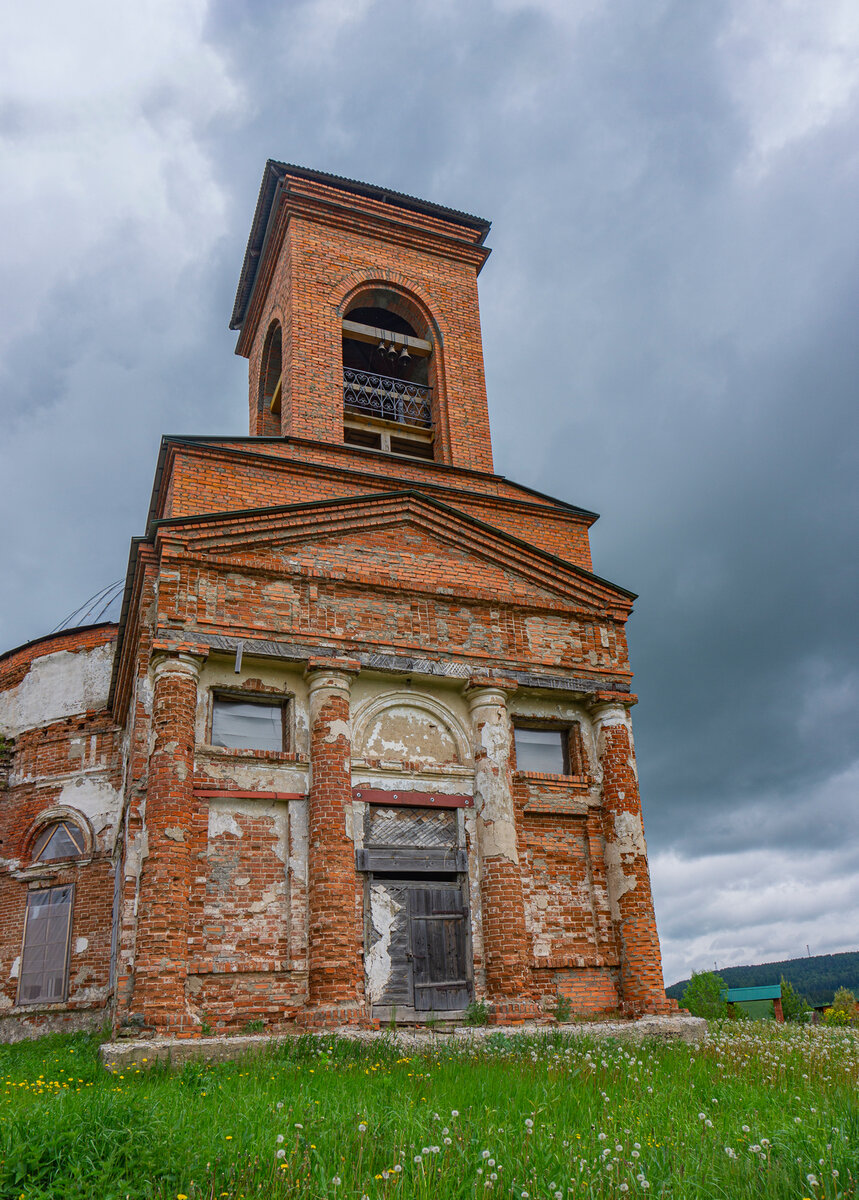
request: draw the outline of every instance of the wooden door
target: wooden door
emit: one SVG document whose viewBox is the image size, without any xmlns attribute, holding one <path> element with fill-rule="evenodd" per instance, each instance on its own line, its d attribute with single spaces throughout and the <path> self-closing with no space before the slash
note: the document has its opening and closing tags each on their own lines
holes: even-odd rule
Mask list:
<svg viewBox="0 0 859 1200">
<path fill-rule="evenodd" d="M 409 913 L 413 969 L 414 1007 L 416 1011 L 447 1011 L 465 1008 L 471 1000 L 470 974 L 467 962 L 467 911 L 459 886 L 438 884 L 434 886 L 413 886 L 409 891 Z"/>
</svg>

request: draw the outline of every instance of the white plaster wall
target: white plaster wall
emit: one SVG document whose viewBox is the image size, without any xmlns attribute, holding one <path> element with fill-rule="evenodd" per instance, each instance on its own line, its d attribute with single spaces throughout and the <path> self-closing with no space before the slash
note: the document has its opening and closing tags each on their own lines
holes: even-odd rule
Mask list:
<svg viewBox="0 0 859 1200">
<path fill-rule="evenodd" d="M 28 673 L 18 685 L 0 694 L 0 733 L 13 737 L 24 731 L 91 710 L 102 710 L 107 704 L 115 645 L 111 643 L 73 653 L 65 650 L 46 655 L 33 661 Z"/>
</svg>

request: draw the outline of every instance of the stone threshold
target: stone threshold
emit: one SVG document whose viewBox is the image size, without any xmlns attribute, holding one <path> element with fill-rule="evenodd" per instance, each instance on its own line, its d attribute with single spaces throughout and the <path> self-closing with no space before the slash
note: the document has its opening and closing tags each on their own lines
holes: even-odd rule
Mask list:
<svg viewBox="0 0 859 1200">
<path fill-rule="evenodd" d="M 409 1050 L 427 1049 L 441 1041 L 479 1041 L 498 1034 L 542 1036 L 559 1031 L 582 1038 L 620 1038 L 640 1042 L 648 1039 L 695 1044 L 706 1036 L 707 1022 L 701 1018 L 672 1014 L 663 1016 L 646 1016 L 637 1020 L 569 1023 L 548 1026 L 544 1023 L 525 1023 L 514 1025 L 493 1025 L 478 1027 L 459 1026 L 446 1030 L 430 1030 L 415 1028 L 397 1031 L 360 1029 L 353 1026 L 344 1026 L 322 1031 L 314 1030 L 298 1033 L 262 1034 L 192 1038 L 157 1038 L 136 1041 L 126 1040 L 103 1043 L 99 1051 L 102 1064 L 107 1071 L 118 1072 L 134 1067 L 148 1068 L 157 1063 L 173 1066 L 196 1060 L 211 1062 L 230 1061 L 261 1054 L 300 1036 L 311 1036 L 322 1042 L 333 1037 L 357 1041 L 371 1042 L 384 1039 Z"/>
</svg>

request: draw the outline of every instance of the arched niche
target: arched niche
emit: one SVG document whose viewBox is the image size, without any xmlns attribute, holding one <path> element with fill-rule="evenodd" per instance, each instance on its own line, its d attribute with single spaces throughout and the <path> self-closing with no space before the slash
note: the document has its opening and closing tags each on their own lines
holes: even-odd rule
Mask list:
<svg viewBox="0 0 859 1200">
<path fill-rule="evenodd" d="M 353 754 L 361 759 L 414 764 L 421 766 L 456 766 L 468 764 L 471 758 L 468 737 L 455 715 L 443 705 L 431 698 L 405 691 L 385 693 L 358 707 L 353 716 Z"/>
<path fill-rule="evenodd" d="M 282 328 L 279 320 L 273 320 L 269 327 L 263 346 L 260 369 L 258 400 L 258 431 L 261 436 L 276 436 L 281 430 L 280 418 L 283 365 L 282 338 Z"/>
</svg>

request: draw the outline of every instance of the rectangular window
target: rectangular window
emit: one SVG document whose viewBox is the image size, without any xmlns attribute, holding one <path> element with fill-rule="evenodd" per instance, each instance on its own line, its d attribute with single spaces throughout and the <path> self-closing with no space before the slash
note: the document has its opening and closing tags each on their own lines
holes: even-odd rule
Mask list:
<svg viewBox="0 0 859 1200">
<path fill-rule="evenodd" d="M 517 770 L 525 772 L 537 772 L 561 775 L 569 774 L 569 733 L 567 729 L 529 728 L 514 726 L 516 761 Z"/>
<path fill-rule="evenodd" d="M 215 695 L 213 704 L 211 745 L 227 748 L 273 751 L 286 750 L 286 705 L 282 702 L 271 702 L 241 699 L 233 697 Z"/>
<path fill-rule="evenodd" d="M 74 888 L 70 885 L 28 892 L 18 1002 L 22 1005 L 65 1001 L 68 982 L 68 951 Z"/>
</svg>

